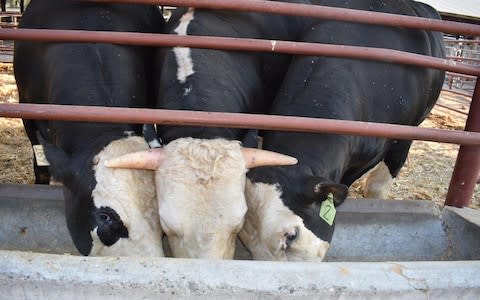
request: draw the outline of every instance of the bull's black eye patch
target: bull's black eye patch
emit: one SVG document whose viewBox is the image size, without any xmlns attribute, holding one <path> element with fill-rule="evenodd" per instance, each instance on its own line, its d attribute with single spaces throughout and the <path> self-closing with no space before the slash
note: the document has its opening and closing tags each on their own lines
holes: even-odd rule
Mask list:
<svg viewBox="0 0 480 300">
<path fill-rule="evenodd" d="M 128 231 L 118 214 L 112 208 L 108 207 L 101 207 L 95 211 L 95 227 L 97 227 L 97 234 L 102 243 L 107 246 L 110 246 L 117 242 L 121 238 L 128 238 Z"/>
</svg>

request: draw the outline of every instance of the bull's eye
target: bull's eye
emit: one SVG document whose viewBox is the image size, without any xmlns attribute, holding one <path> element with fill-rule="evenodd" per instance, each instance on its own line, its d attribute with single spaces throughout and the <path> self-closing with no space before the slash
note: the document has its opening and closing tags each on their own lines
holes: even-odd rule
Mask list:
<svg viewBox="0 0 480 300">
<path fill-rule="evenodd" d="M 104 223 L 105 224 L 109 224 L 111 223 L 111 219 L 109 215 L 105 213 L 99 213 L 99 215 L 100 221 Z"/>
<path fill-rule="evenodd" d="M 109 207 L 100 207 L 95 214 L 95 223 L 96 223 L 93 227 L 97 227 L 97 234 L 100 239 L 104 245 L 109 246 L 113 245 L 117 241 L 121 238 L 128 238 L 128 231 L 120 217 L 116 212 L 116 211 Z"/>
<path fill-rule="evenodd" d="M 287 246 L 291 246 L 292 243 L 297 239 L 299 235 L 299 231 L 297 227 L 296 226 L 293 232 L 289 232 L 285 233 L 285 242 Z"/>
</svg>

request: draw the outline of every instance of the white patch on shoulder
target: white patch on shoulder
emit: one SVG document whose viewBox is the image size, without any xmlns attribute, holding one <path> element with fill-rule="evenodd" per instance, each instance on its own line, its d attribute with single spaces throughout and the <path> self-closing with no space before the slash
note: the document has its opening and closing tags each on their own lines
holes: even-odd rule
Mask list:
<svg viewBox="0 0 480 300">
<path fill-rule="evenodd" d="M 182 83 L 186 82 L 187 77 L 194 74 L 192 57 L 190 48 L 182 47 L 174 47 L 173 49 L 176 59 L 178 68 L 177 71 L 177 79 Z M 189 8 L 187 12 L 180 18 L 180 23 L 178 27 L 173 31 L 179 35 L 187 35 L 187 30 L 190 23 L 194 18 L 194 8 Z"/>
<path fill-rule="evenodd" d="M 143 137 L 131 136 L 111 142 L 95 156 L 93 167 L 97 184 L 92 192 L 92 196 L 95 207 L 110 207 L 117 213 L 128 231 L 129 238 L 121 238 L 114 244 L 107 247 L 100 240 L 95 229 L 90 233 L 94 243 L 90 255 L 95 256 L 113 255 L 130 256 L 163 256 L 162 239 L 163 232 L 161 228 L 158 212 L 153 171 L 109 168 L 104 165 L 103 161 L 128 153 L 145 150 L 149 148 Z"/>
<path fill-rule="evenodd" d="M 242 242 L 251 253 L 254 259 L 259 260 L 296 261 L 322 261 L 329 247 L 329 243 L 318 238 L 315 234 L 305 227 L 303 220 L 284 205 L 281 199 L 281 190 L 279 186 L 262 183 L 253 183 L 247 179 L 245 191 L 245 196 L 247 201 L 248 209 L 245 220 L 244 226 L 240 232 L 239 237 Z M 293 232 L 297 232 L 297 238 L 287 246 L 285 240 L 287 235 Z"/>
<path fill-rule="evenodd" d="M 366 198 L 387 199 L 391 187 L 393 182 L 393 179 L 388 168 L 382 160 L 375 168 L 371 170 L 369 174 L 365 183 L 364 192 Z"/>
</svg>

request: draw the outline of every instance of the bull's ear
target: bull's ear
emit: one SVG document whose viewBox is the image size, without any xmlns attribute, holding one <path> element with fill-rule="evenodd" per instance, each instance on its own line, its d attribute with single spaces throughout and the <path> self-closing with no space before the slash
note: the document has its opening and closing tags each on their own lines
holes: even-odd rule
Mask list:
<svg viewBox="0 0 480 300">
<path fill-rule="evenodd" d="M 45 155 L 50 165 L 49 168 L 50 174 L 57 180 L 63 182 L 67 180 L 72 173 L 71 171 L 72 167 L 71 166 L 72 162 L 68 154 L 53 144 L 39 131 L 37 131 L 37 137 L 44 150 Z"/>
<path fill-rule="evenodd" d="M 153 124 L 144 124 L 142 128 L 142 133 L 144 138 L 148 144 L 150 148 L 160 148 L 164 146 L 162 141 L 157 135 L 155 127 Z"/>
<path fill-rule="evenodd" d="M 242 139 L 242 145 L 243 147 L 254 148 L 262 148 L 260 147 L 259 146 L 259 134 L 258 130 L 254 129 L 251 129 L 247 131 Z"/>
<path fill-rule="evenodd" d="M 329 180 L 321 177 L 312 176 L 307 179 L 306 186 L 306 191 L 310 199 L 311 197 L 316 202 L 321 202 L 327 199 L 329 194 L 332 192 L 335 206 L 338 206 L 342 204 L 346 198 L 348 194 L 348 187 L 343 184 L 339 184 Z"/>
</svg>

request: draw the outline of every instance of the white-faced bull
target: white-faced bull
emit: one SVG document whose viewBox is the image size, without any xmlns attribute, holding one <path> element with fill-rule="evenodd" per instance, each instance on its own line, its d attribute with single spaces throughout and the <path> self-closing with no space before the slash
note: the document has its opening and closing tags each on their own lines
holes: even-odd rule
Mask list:
<svg viewBox="0 0 480 300">
<path fill-rule="evenodd" d="M 37 134 L 41 137 L 47 159 L 50 163 L 50 171 L 54 178 L 63 184 L 67 226 L 74 244 L 82 255 L 163 255 L 161 240 L 162 233 L 157 211 L 153 172 L 140 170 L 119 170 L 106 168 L 103 162 L 110 158 L 136 151 L 147 150 L 148 146 L 141 134 L 141 126 L 121 124 L 24 120 L 25 128 L 32 144 L 39 144 Z M 16 41 L 14 56 L 14 69 L 21 103 L 34 103 L 134 107 L 148 107 L 147 99 L 152 97 L 148 89 L 152 51 L 142 47 L 102 44 Z M 32 0 L 23 16 L 19 27 L 28 28 L 154 32 L 160 32 L 165 24 L 158 7 L 114 4 L 99 4 L 77 1 Z"/>
<path fill-rule="evenodd" d="M 172 126 L 158 125 L 158 135 L 167 145 L 165 149 L 166 157 L 161 166 L 156 172 L 156 179 L 160 217 L 174 256 L 179 257 L 233 258 L 235 238 L 243 223 L 246 206 L 244 195 L 245 174 L 250 165 L 237 141 L 246 141 L 247 131 L 238 129 Z M 284 75 L 290 59 L 289 55 L 275 55 L 250 52 L 228 51 L 176 47 L 159 49 L 156 78 L 156 108 L 226 112 L 264 112 L 272 100 Z M 175 11 L 169 21 L 169 33 L 180 35 L 204 35 L 287 40 L 294 39 L 302 23 L 301 18 L 252 13 L 245 13 L 188 8 L 182 8 Z M 296 161 L 289 158 L 286 165 Z"/>
<path fill-rule="evenodd" d="M 284 153 L 298 158 L 298 164 L 289 168 L 277 167 L 260 168 L 252 170 L 247 174 L 246 197 L 249 208 L 244 228 L 238 235 L 256 259 L 321 261 L 325 255 L 333 235 L 335 223 L 329 224 L 319 216 L 323 204 L 333 195 L 333 205 L 340 205 L 347 196 L 347 187 L 381 161 L 386 167 L 382 176 L 374 175 L 387 183 L 398 174 L 406 159 L 411 141 L 369 137 L 271 131 L 264 133 L 263 149 Z M 444 78 L 444 72 L 412 66 L 362 60 L 316 56 L 299 56 L 293 59 L 281 88 L 270 110 L 272 114 L 412 125 L 418 125 L 426 117 L 438 98 Z M 301 37 L 301 41 L 329 44 L 341 44 L 394 49 L 437 57 L 445 57 L 441 33 L 410 29 L 332 21 L 319 20 L 308 26 Z M 435 10 L 427 5 L 412 1 L 382 0 L 368 0 L 342 1 L 312 1 L 316 4 L 431 18 L 440 18 Z M 382 197 L 381 188 L 378 193 L 371 193 L 369 197 Z M 372 186 L 378 185 L 372 180 Z"/>
</svg>

